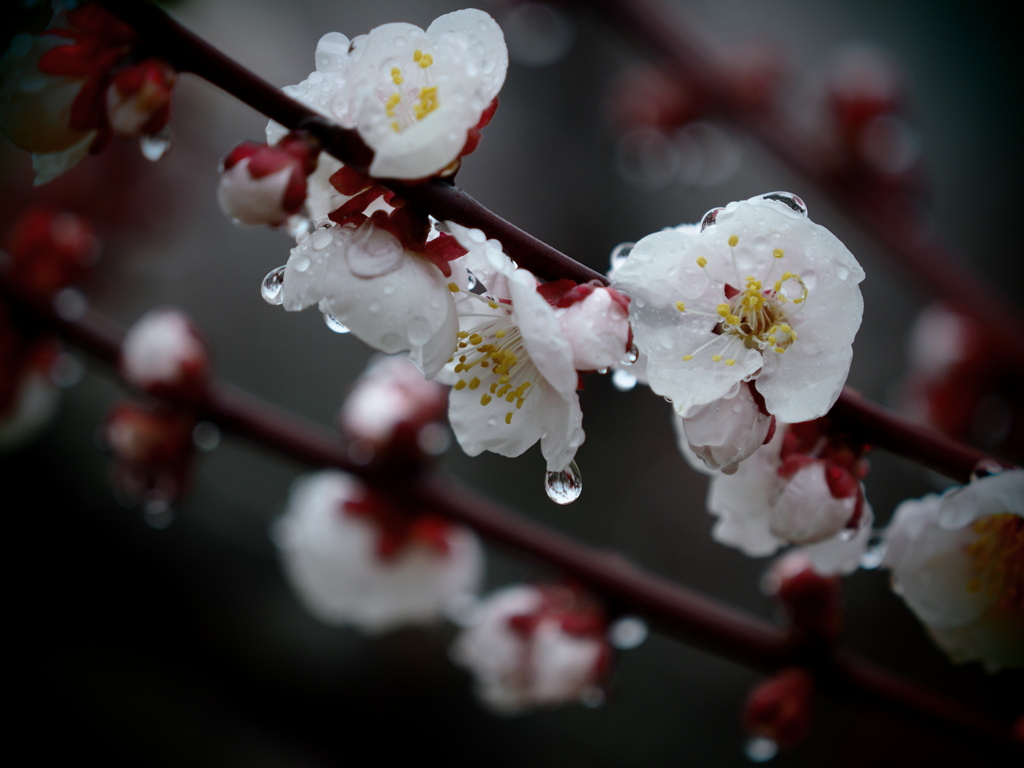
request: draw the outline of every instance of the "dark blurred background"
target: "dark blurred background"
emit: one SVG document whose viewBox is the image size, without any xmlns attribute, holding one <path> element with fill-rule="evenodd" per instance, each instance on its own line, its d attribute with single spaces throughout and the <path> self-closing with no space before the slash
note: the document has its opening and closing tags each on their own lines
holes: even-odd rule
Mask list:
<svg viewBox="0 0 1024 768">
<path fill-rule="evenodd" d="M 192 490 L 163 530 L 116 503 L 95 431 L 122 390 L 104 368 L 84 358 L 84 376 L 65 394 L 56 420 L 34 442 L 0 459 L 12 566 L 16 736 L 42 765 L 70 758 L 100 758 L 113 765 L 306 766 L 419 763 L 562 766 L 747 765 L 737 712 L 756 674 L 658 633 L 618 659 L 607 702 L 596 710 L 572 707 L 508 719 L 493 717 L 474 703 L 468 678 L 446 659 L 453 629 L 407 630 L 376 639 L 322 626 L 302 612 L 280 575 L 269 531 L 302 467 L 227 436 L 200 460 Z M 661 141 L 622 120 L 612 84 L 644 57 L 590 15 L 524 16 L 508 4 L 480 2 L 506 29 L 513 58 L 496 117 L 457 181 L 483 204 L 579 260 L 604 271 L 612 247 L 669 225 L 695 221 L 710 207 L 783 188 L 803 196 L 814 220 L 834 230 L 866 267 L 864 318 L 849 383 L 874 399 L 895 404 L 911 323 L 930 297 L 821 195 L 732 128 L 703 120 L 665 129 Z M 289 315 L 261 301 L 260 279 L 288 257 L 286 234 L 235 227 L 216 209 L 218 161 L 242 139 L 262 139 L 266 120 L 204 82 L 184 75 L 174 96 L 173 150 L 153 165 L 130 143 L 117 143 L 45 188 L 32 188 L 28 156 L 0 144 L 0 225 L 34 201 L 61 205 L 91 217 L 104 244 L 104 256 L 85 292 L 92 306 L 128 326 L 152 305 L 177 304 L 202 325 L 221 376 L 314 421 L 330 425 L 343 393 L 371 354 L 357 339 L 331 334 L 315 311 Z M 767 47 L 781 55 L 784 107 L 804 126 L 825 132 L 823 88 L 836 53 L 853 43 L 877 46 L 902 68 L 907 97 L 894 161 L 928 179 L 922 199 L 939 234 L 993 282 L 1013 286 L 1019 271 L 1017 191 L 1022 164 L 1020 30 L 999 3 L 878 0 L 833 3 L 681 0 L 670 3 L 709 47 L 731 62 Z M 596 546 L 611 548 L 658 573 L 767 618 L 774 609 L 757 585 L 766 565 L 713 542 L 703 504 L 706 480 L 687 469 L 675 446 L 668 405 L 648 391 L 617 392 L 606 377 L 590 376 L 582 396 L 588 440 L 577 457 L 585 482 L 581 499 L 558 508 L 543 495 L 543 461 L 535 449 L 519 460 L 464 457 L 455 446 L 443 461 L 453 473 L 522 513 Z M 359 2 L 192 0 L 168 6 L 185 25 L 274 84 L 297 83 L 311 71 L 317 38 L 332 29 L 354 36 L 390 20 L 423 25 L 463 4 L 439 0 Z M 982 706 L 1020 698 L 1021 675 L 950 666 L 878 572 L 859 572 L 847 581 L 847 645 L 905 674 Z M 809 743 L 775 759 L 781 766 L 963 764 L 981 756 L 971 748 L 884 711 L 824 698 Z M 866 486 L 877 516 L 884 523 L 899 500 L 940 488 L 942 482 L 903 460 L 879 452 Z M 549 574 L 542 566 L 492 550 L 488 586 Z"/>
</svg>

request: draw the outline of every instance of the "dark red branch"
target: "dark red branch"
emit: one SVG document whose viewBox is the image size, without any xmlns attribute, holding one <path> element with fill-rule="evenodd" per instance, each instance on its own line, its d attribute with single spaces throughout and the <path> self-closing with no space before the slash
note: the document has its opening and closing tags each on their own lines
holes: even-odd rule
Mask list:
<svg viewBox="0 0 1024 768">
<path fill-rule="evenodd" d="M 597 550 L 516 515 L 462 486 L 450 477 L 437 472 L 411 473 L 352 463 L 340 439 L 237 388 L 214 381 L 204 397 L 174 400 L 230 432 L 273 451 L 314 467 L 335 467 L 354 474 L 379 490 L 464 523 L 492 541 L 575 578 L 606 599 L 612 611 L 638 613 L 708 651 L 764 671 L 776 670 L 806 658 L 806 650 L 782 629 L 639 568 L 615 552 Z M 844 650 L 833 659 L 816 660 L 822 678 L 831 689 L 910 715 L 919 721 L 950 730 L 980 744 L 1001 744 L 1019 750 L 1006 728 L 986 719 L 956 701 L 902 679 Z M 116 367 L 124 332 L 103 316 L 91 311 L 73 322 L 57 316 L 50 305 L 29 298 L 0 276 L 0 297 L 8 300 L 22 322 L 45 325 L 108 366 Z M 884 422 L 885 410 L 874 407 Z"/>
</svg>

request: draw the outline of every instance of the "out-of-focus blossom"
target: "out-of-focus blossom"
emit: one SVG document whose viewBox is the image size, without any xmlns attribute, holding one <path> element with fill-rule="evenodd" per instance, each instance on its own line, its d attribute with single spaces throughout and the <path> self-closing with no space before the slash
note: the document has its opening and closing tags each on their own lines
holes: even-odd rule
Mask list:
<svg viewBox="0 0 1024 768">
<path fill-rule="evenodd" d="M 421 371 L 404 356 L 378 356 L 370 364 L 349 392 L 339 413 L 338 424 L 342 433 L 347 437 L 371 447 L 374 453 L 386 452 L 393 448 L 418 453 L 423 451 L 424 431 L 433 426 L 440 428 L 445 419 L 447 403 L 447 388 L 438 383 L 426 380 Z"/>
<path fill-rule="evenodd" d="M 930 495 L 900 504 L 886 533 L 886 552 L 883 564 L 892 571 L 893 589 L 901 596 L 926 627 L 937 643 L 956 662 L 980 661 L 990 672 L 1005 667 L 1024 667 L 1024 470 L 1012 470 L 989 476 L 938 495 Z"/>
<path fill-rule="evenodd" d="M 205 390 L 210 374 L 210 362 L 205 343 L 193 322 L 180 310 L 165 307 L 152 310 L 137 321 L 128 331 L 123 342 L 119 364 L 121 372 L 128 383 L 144 391 L 159 392 L 174 391 L 180 393 L 196 394 Z"/>
<path fill-rule="evenodd" d="M 316 169 L 319 146 L 303 133 L 291 132 L 282 137 L 274 146 L 253 142 L 244 142 L 233 149 L 224 160 L 217 196 L 219 205 L 226 215 L 242 224 L 278 226 L 302 209 L 306 200 L 307 188 L 306 178 Z"/>
<path fill-rule="evenodd" d="M 107 417 L 101 432 L 102 441 L 112 453 L 112 477 L 115 490 L 127 503 L 135 505 L 158 502 L 170 505 L 177 501 L 186 489 L 194 455 L 192 435 L 196 420 L 191 414 L 161 406 L 154 407 L 123 401 L 115 405 Z"/>
<path fill-rule="evenodd" d="M 99 243 L 86 219 L 71 213 L 41 207 L 29 210 L 19 218 L 6 234 L 2 245 L 10 259 L 2 269 L 8 279 L 21 290 L 37 298 L 49 298 L 63 288 L 79 283 L 84 279 L 99 257 Z"/>
<path fill-rule="evenodd" d="M 329 33 L 319 40 L 316 53 L 316 70 L 303 83 L 286 88 L 284 92 L 349 128 L 354 128 L 375 153 L 368 172 L 375 178 L 419 179 L 438 174 L 475 148 L 482 129 L 491 118 L 507 69 L 508 57 L 501 29 L 487 13 L 469 8 L 439 17 L 425 31 L 409 23 L 388 23 L 352 40 L 339 33 Z"/>
<path fill-rule="evenodd" d="M 569 466 L 584 437 L 577 387 L 580 380 L 573 361 L 580 357 L 601 355 L 606 343 L 596 337 L 578 337 L 585 344 L 576 351 L 565 334 L 557 309 L 548 301 L 533 275 L 524 269 L 515 269 L 497 241 L 488 241 L 480 230 L 469 230 L 448 221 L 447 226 L 468 251 L 463 264 L 488 291 L 479 295 L 453 284 L 460 320 L 458 349 L 439 380 L 453 385 L 449 403 L 449 419 L 461 448 L 472 457 L 488 450 L 509 457 L 519 456 L 539 440 L 549 472 L 561 472 Z"/>
<path fill-rule="evenodd" d="M 863 447 L 850 444 L 840 435 L 830 435 L 826 419 L 795 425 L 779 425 L 772 440 L 741 464 L 733 475 L 713 473 L 708 498 L 708 510 L 719 518 L 713 532 L 715 539 L 753 556 L 769 555 L 788 544 L 801 545 L 821 574 L 848 573 L 856 569 L 867 542 L 873 517 L 860 482 L 867 470 Z M 681 440 L 680 448 L 692 465 L 700 471 L 709 471 Z"/>
<path fill-rule="evenodd" d="M 58 405 L 58 390 L 51 380 L 50 371 L 58 350 L 58 344 L 53 339 L 26 337 L 14 324 L 5 307 L 0 303 L 0 452 L 16 448 L 37 434 L 50 420 Z"/>
<path fill-rule="evenodd" d="M 774 418 L 763 411 L 763 403 L 752 383 L 743 382 L 738 386 L 736 394 L 696 408 L 688 418 L 677 417 L 678 437 L 687 442 L 689 448 L 709 469 L 720 470 L 727 475 L 735 473 L 740 463 L 770 439 L 774 429 Z"/>
<path fill-rule="evenodd" d="M 482 549 L 474 534 L 435 515 L 400 509 L 353 478 L 337 471 L 325 471 L 299 478 L 293 486 L 286 512 L 279 524 L 275 537 L 286 575 L 307 611 L 328 624 L 353 626 L 368 632 L 383 632 L 403 625 L 435 622 L 479 586 L 483 568 Z"/>
<path fill-rule="evenodd" d="M 512 714 L 532 708 L 552 706 L 575 701 L 602 687 L 610 660 L 610 649 L 605 638 L 606 620 L 600 606 L 575 589 L 560 585 L 520 586 L 504 588 L 478 605 L 472 625 L 461 634 L 452 649 L 452 658 L 474 674 L 476 693 L 484 704 L 499 713 Z"/>
<path fill-rule="evenodd" d="M 769 193 L 707 213 L 698 234 L 674 228 L 642 238 L 616 273 L 613 285 L 631 297 L 630 317 L 637 346 L 648 357 L 647 374 L 652 390 L 671 399 L 679 416 L 688 417 L 699 407 L 731 395 L 740 382 L 755 381 L 768 413 L 793 424 L 823 416 L 837 399 L 850 369 L 853 339 L 860 325 L 863 305 L 859 284 L 865 275 L 852 255 L 828 230 L 811 222 L 800 199 L 786 193 Z"/>
<path fill-rule="evenodd" d="M 762 589 L 780 604 L 791 626 L 800 632 L 804 639 L 833 644 L 838 640 L 843 625 L 842 594 L 842 579 L 838 575 L 820 573 L 814 562 L 804 549 L 796 548 L 790 550 L 774 561 L 762 581 Z"/>
<path fill-rule="evenodd" d="M 164 62 L 149 60 L 120 67 L 131 54 L 137 43 L 136 32 L 93 2 L 68 10 L 57 10 L 49 27 L 40 36 L 18 35 L 0 63 L 0 127 L 14 144 L 32 153 L 37 185 L 46 183 L 73 166 L 87 154 L 101 150 L 113 135 L 134 136 L 159 132 L 169 119 L 169 97 L 176 75 Z"/>
</svg>

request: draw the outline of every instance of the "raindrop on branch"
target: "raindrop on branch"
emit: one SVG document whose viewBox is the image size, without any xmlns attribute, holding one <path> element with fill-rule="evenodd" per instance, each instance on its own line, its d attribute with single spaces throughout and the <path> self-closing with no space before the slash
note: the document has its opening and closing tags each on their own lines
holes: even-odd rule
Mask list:
<svg viewBox="0 0 1024 768">
<path fill-rule="evenodd" d="M 623 616 L 611 624 L 608 630 L 608 640 L 611 645 L 620 650 L 629 650 L 640 646 L 646 639 L 649 633 L 648 626 L 644 620 L 636 616 Z"/>
<path fill-rule="evenodd" d="M 545 489 L 549 498 L 557 504 L 566 505 L 578 499 L 582 491 L 582 479 L 580 471 L 575 461 L 572 461 L 566 469 L 559 472 L 547 472 L 545 478 Z"/>
</svg>

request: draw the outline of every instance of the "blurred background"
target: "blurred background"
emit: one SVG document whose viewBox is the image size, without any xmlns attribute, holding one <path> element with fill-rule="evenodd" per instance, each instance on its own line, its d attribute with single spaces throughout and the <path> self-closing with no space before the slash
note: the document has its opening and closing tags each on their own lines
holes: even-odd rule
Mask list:
<svg viewBox="0 0 1024 768">
<path fill-rule="evenodd" d="M 10 633 L 17 637 L 18 735 L 45 761 L 102 754 L 109 764 L 293 766 L 437 761 L 498 766 L 746 765 L 738 711 L 757 674 L 657 633 L 617 659 L 607 700 L 600 708 L 570 707 L 512 718 L 493 717 L 474 702 L 468 677 L 448 662 L 451 627 L 401 631 L 377 638 L 323 626 L 302 612 L 281 576 L 269 533 L 303 467 L 227 436 L 201 456 L 191 491 L 170 516 L 153 519 L 116 502 L 95 433 L 122 390 L 106 369 L 83 357 L 52 424 L 32 442 L 0 458 L 6 516 L 15 566 Z M 655 73 L 635 70 L 645 57 L 593 17 L 547 6 L 480 1 L 506 29 L 512 61 L 496 117 L 458 175 L 458 184 L 491 209 L 577 259 L 603 272 L 613 247 L 667 226 L 697 221 L 709 208 L 781 188 L 802 195 L 813 219 L 839 235 L 865 267 L 865 314 L 848 383 L 873 399 L 898 406 L 911 326 L 931 297 L 819 192 L 791 174 L 751 140 L 659 91 Z M 1014 285 L 1020 261 L 1014 226 L 1022 163 L 1020 34 L 1002 3 L 887 0 L 827 3 L 672 0 L 669 4 L 754 94 L 775 93 L 793 119 L 848 153 L 830 94 L 851 76 L 893 82 L 899 101 L 856 149 L 881 177 L 906 185 L 941 235 L 996 284 Z M 263 138 L 266 120 L 197 78 L 182 76 L 173 99 L 173 148 L 157 164 L 145 160 L 135 143 L 118 142 L 46 187 L 32 188 L 29 158 L 0 138 L 0 226 L 35 202 L 57 205 L 90 217 L 104 245 L 102 259 L 84 292 L 91 306 L 127 326 L 156 304 L 180 306 L 203 327 L 219 376 L 318 423 L 329 426 L 345 392 L 372 353 L 356 339 L 331 333 L 317 312 L 285 313 L 260 298 L 262 276 L 286 261 L 291 241 L 285 233 L 234 227 L 215 202 L 218 162 L 238 141 Z M 668 405 L 642 387 L 624 393 L 594 374 L 582 394 L 587 441 L 576 457 L 585 481 L 581 499 L 565 508 L 547 501 L 538 449 L 515 461 L 488 455 L 469 460 L 454 446 L 442 461 L 449 471 L 521 513 L 596 546 L 613 549 L 655 572 L 769 619 L 774 608 L 757 586 L 767 564 L 713 542 L 704 502 L 706 479 L 689 470 L 676 449 Z M 183 24 L 272 83 L 283 86 L 307 77 L 318 37 L 332 29 L 354 36 L 390 20 L 426 25 L 463 3 L 443 1 L 190 0 L 167 6 Z M 1022 675 L 950 666 L 878 572 L 863 571 L 846 580 L 847 645 L 906 675 L 978 704 L 1020 697 Z M 910 758 L 942 766 L 977 758 L 968 747 L 887 712 L 824 698 L 809 743 L 775 759 L 782 766 L 893 764 Z M 942 488 L 942 480 L 894 456 L 874 453 L 867 494 L 881 523 L 902 499 Z M 487 586 L 549 575 L 543 566 L 491 549 Z M 1009 409 L 989 404 L 971 437 L 996 447 L 1009 433 Z M 48 14 L 28 10 L 27 25 Z"/>
</svg>

